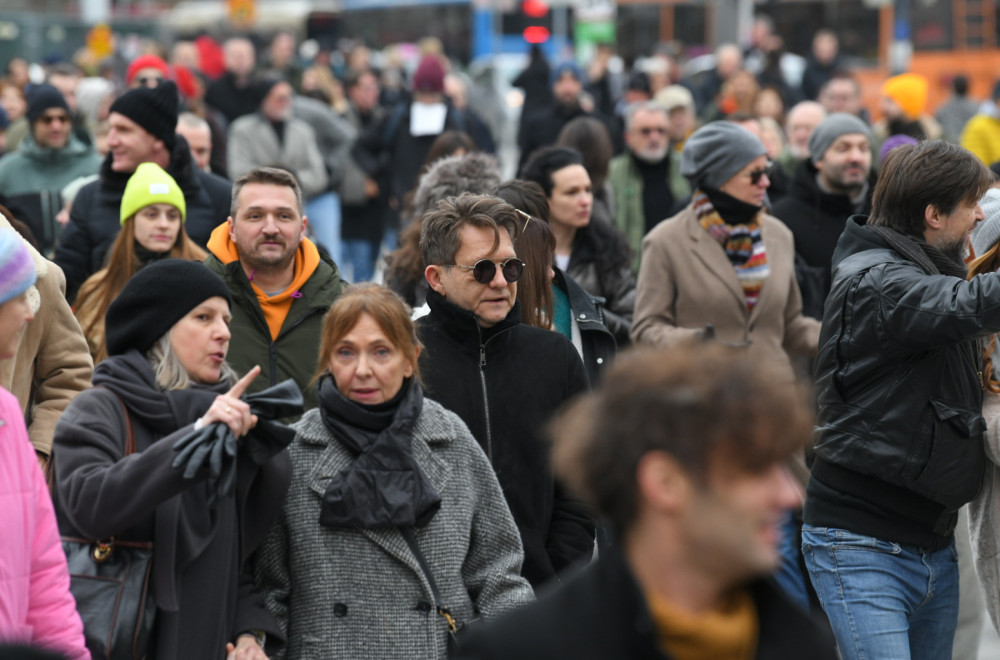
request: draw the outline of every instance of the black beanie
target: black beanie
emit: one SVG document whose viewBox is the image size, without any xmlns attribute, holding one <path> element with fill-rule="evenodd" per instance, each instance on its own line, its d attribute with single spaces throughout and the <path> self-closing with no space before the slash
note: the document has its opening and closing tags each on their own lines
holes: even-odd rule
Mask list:
<svg viewBox="0 0 1000 660">
<path fill-rule="evenodd" d="M 174 149 L 179 99 L 176 83 L 169 81 L 164 81 L 154 88 L 142 87 L 130 90 L 118 98 L 111 106 L 109 112 L 118 113 L 132 120 L 154 137 L 163 141 L 168 149 Z"/>
<path fill-rule="evenodd" d="M 144 354 L 183 317 L 191 310 L 209 298 L 219 296 L 224 298 L 232 305 L 230 292 L 222 279 L 200 262 L 177 259 L 164 259 L 146 266 L 130 279 L 120 294 L 110 305 L 105 316 L 108 355 L 118 355 L 135 348 Z"/>
<path fill-rule="evenodd" d="M 26 114 L 29 124 L 32 125 L 40 118 L 45 111 L 51 108 L 59 108 L 64 110 L 69 114 L 69 108 L 64 96 L 58 89 L 51 85 L 47 84 L 39 84 L 31 87 L 27 94 L 27 110 Z"/>
</svg>

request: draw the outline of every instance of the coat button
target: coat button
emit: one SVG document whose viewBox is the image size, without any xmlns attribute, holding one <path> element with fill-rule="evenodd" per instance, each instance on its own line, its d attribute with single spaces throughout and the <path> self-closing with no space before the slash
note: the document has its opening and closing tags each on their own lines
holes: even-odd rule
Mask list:
<svg viewBox="0 0 1000 660">
<path fill-rule="evenodd" d="M 586 318 L 586 314 L 580 314 L 578 318 L 581 320 L 587 319 Z"/>
<path fill-rule="evenodd" d="M 416 608 L 420 613 L 426 614 L 430 612 L 432 608 L 430 603 L 426 601 L 421 601 L 417 604 Z"/>
<path fill-rule="evenodd" d="M 334 616 L 339 617 L 343 617 L 347 615 L 348 608 L 346 604 L 340 603 L 335 603 L 333 610 Z"/>
<path fill-rule="evenodd" d="M 596 361 L 598 365 L 603 364 L 604 360 L 604 359 L 599 357 Z"/>
</svg>

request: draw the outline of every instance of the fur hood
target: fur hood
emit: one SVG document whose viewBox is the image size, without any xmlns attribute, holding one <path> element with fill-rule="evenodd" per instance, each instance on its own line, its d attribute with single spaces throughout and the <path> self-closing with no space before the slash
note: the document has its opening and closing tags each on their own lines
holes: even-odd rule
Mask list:
<svg viewBox="0 0 1000 660">
<path fill-rule="evenodd" d="M 433 209 L 438 202 L 450 196 L 455 196 L 465 192 L 480 194 L 493 194 L 502 181 L 499 163 L 494 156 L 479 152 L 472 153 L 445 157 L 433 163 L 422 177 L 413 198 L 413 219 L 420 218 L 429 210 Z"/>
</svg>

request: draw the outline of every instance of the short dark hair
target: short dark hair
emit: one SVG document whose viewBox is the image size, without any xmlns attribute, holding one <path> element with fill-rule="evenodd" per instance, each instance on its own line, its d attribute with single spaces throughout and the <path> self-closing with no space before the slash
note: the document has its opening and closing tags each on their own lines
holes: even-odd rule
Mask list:
<svg viewBox="0 0 1000 660">
<path fill-rule="evenodd" d="M 882 164 L 873 194 L 872 211 L 868 222 L 873 225 L 885 226 L 906 235 L 922 239 L 925 229 L 925 208 L 933 205 L 940 213 L 950 214 L 962 203 L 976 203 L 994 183 L 994 175 L 980 160 L 964 148 L 938 139 L 911 145 L 905 145 L 892 150 Z"/>
<path fill-rule="evenodd" d="M 575 149 L 568 147 L 544 147 L 536 151 L 529 157 L 522 170 L 519 178 L 526 180 L 533 181 L 541 186 L 547 198 L 551 196 L 554 185 L 552 174 L 557 171 L 572 165 L 583 165 L 582 155 Z"/>
<path fill-rule="evenodd" d="M 968 94 L 969 84 L 968 78 L 964 75 L 958 74 L 952 80 L 952 88 L 957 96 L 964 97 Z"/>
<path fill-rule="evenodd" d="M 619 534 L 627 532 L 639 513 L 640 498 L 635 473 L 642 457 L 651 451 L 667 452 L 695 482 L 705 484 L 712 468 L 721 465 L 747 473 L 758 474 L 786 460 L 808 443 L 814 421 L 805 394 L 781 375 L 773 365 L 741 351 L 710 342 L 678 348 L 641 348 L 620 355 L 605 374 L 601 386 L 578 400 L 548 427 L 554 441 L 553 464 L 557 475 L 568 488 L 589 503 L 596 513 L 608 521 Z"/>
<path fill-rule="evenodd" d="M 294 191 L 297 204 L 297 209 L 300 215 L 304 214 L 303 194 L 300 186 L 295 176 L 287 170 L 270 167 L 261 167 L 252 169 L 234 182 L 232 192 L 230 214 L 235 221 L 238 210 L 238 197 L 244 186 L 248 184 L 264 184 L 288 187 Z"/>
<path fill-rule="evenodd" d="M 459 234 L 461 227 L 467 224 L 479 227 L 492 229 L 495 236 L 492 250 L 496 250 L 500 244 L 500 229 L 506 230 L 513 241 L 518 235 L 520 217 L 514 207 L 494 196 L 464 193 L 456 197 L 449 197 L 439 202 L 434 210 L 429 211 L 424 215 L 421 228 L 420 247 L 424 263 L 428 265 L 452 265 L 461 245 Z"/>
</svg>

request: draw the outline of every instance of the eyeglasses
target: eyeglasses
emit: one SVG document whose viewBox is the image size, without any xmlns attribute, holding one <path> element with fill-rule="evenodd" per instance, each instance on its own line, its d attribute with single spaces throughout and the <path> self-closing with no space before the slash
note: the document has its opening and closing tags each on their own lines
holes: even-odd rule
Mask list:
<svg viewBox="0 0 1000 660">
<path fill-rule="evenodd" d="M 532 216 L 523 211 L 519 209 L 515 208 L 515 212 L 522 217 L 525 221 L 523 226 L 521 230 L 522 233 L 527 229 L 528 223 L 534 219 Z"/>
<path fill-rule="evenodd" d="M 164 79 L 163 77 L 155 76 L 141 76 L 134 79 L 138 84 L 145 87 L 157 87 Z"/>
<path fill-rule="evenodd" d="M 51 124 L 57 121 L 65 124 L 71 122 L 68 116 L 64 114 L 57 114 L 55 115 L 45 115 L 41 116 L 38 120 L 47 125 Z"/>
<path fill-rule="evenodd" d="M 462 269 L 471 270 L 474 278 L 479 284 L 489 284 L 495 277 L 498 264 L 491 260 L 484 259 L 471 266 L 454 264 L 449 265 Z M 516 258 L 510 258 L 498 263 L 504 278 L 509 283 L 516 282 L 521 276 L 523 272 L 525 264 L 520 260 Z"/>
<path fill-rule="evenodd" d="M 648 136 L 654 133 L 661 135 L 665 135 L 667 133 L 667 129 L 663 127 L 645 127 L 638 129 L 642 136 Z"/>
<path fill-rule="evenodd" d="M 769 160 L 763 169 L 751 171 L 749 174 L 751 184 L 756 185 L 760 182 L 761 178 L 766 175 L 770 180 L 774 167 L 774 163 Z"/>
</svg>

